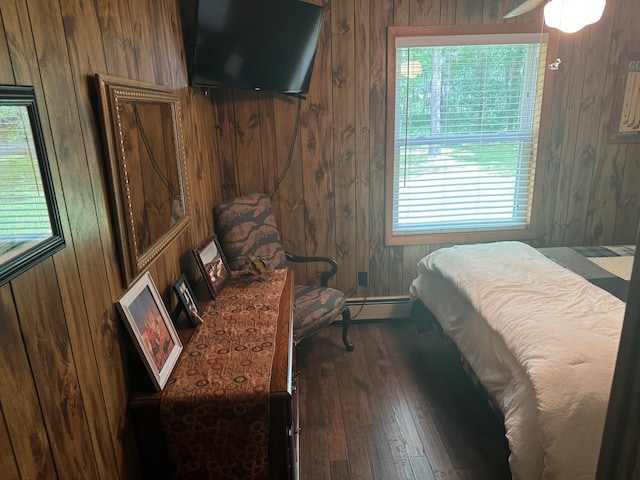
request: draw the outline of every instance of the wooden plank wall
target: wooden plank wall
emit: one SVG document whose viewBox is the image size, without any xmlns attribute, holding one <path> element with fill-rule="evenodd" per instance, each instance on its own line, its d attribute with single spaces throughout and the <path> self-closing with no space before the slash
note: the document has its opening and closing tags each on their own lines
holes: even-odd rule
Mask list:
<svg viewBox="0 0 640 480">
<path fill-rule="evenodd" d="M 132 388 L 144 371 L 113 305 L 124 292 L 115 244 L 94 77 L 98 72 L 177 88 L 184 108 L 185 140 L 193 199 L 191 224 L 149 269 L 169 308 L 172 301 L 170 287 L 183 271 L 195 283 L 196 268 L 189 249 L 213 229 L 211 207 L 222 199 L 221 177 L 218 169 L 214 108 L 210 99 L 188 87 L 179 8 L 177 0 L 0 0 L 0 83 L 34 85 L 64 229 L 66 248 L 0 288 L 0 445 L 4 446 L 0 468 L 2 478 L 118 479 L 141 478 L 135 440 L 127 407 Z"/>
<path fill-rule="evenodd" d="M 517 4 L 519 0 L 432 0 L 324 0 L 325 17 L 309 97 L 302 102 L 301 129 L 297 138 L 291 167 L 274 199 L 286 248 L 302 253 L 328 255 L 338 259 L 340 270 L 335 285 L 346 292 L 348 297 L 359 297 L 365 292 L 357 286 L 357 271 L 369 271 L 370 296 L 406 295 L 419 258 L 441 245 L 390 247 L 384 245 L 384 173 L 385 163 L 386 27 L 392 25 L 432 25 L 504 23 L 502 16 Z M 640 200 L 635 186 L 640 182 L 639 146 L 609 143 L 610 108 L 617 88 L 618 62 L 623 52 L 640 52 L 640 38 L 632 32 L 640 14 L 632 0 L 608 0 L 602 21 L 575 34 L 561 34 L 557 54 L 563 61 L 554 81 L 551 136 L 542 140 L 548 146 L 539 235 L 532 243 L 536 246 L 633 243 L 640 214 Z M 230 96 L 225 92 L 214 92 L 230 115 L 219 117 L 221 141 L 237 147 L 221 158 L 224 184 L 235 186 L 224 191 L 226 196 L 245 194 L 260 188 L 255 179 L 256 168 L 271 171 L 269 163 L 279 170 L 286 160 L 286 146 L 292 136 L 296 102 L 273 94 L 248 94 Z M 541 9 L 510 21 L 531 23 L 541 27 Z M 317 271 L 297 271 L 297 281 L 316 281 Z M 263 116 L 265 102 L 274 104 L 270 122 Z M 263 142 L 275 142 L 277 158 L 264 158 L 264 153 L 275 149 Z M 269 192 L 273 184 L 264 177 L 263 192 Z M 237 173 L 253 166 L 250 176 Z M 247 122 L 256 116 L 261 122 Z M 248 135 L 248 129 L 261 132 Z"/>
<path fill-rule="evenodd" d="M 172 307 L 170 287 L 182 272 L 192 283 L 199 277 L 190 249 L 213 228 L 211 208 L 222 199 L 255 191 L 269 192 L 286 166 L 290 149 L 293 159 L 273 202 L 286 246 L 297 253 L 335 255 L 341 267 L 335 284 L 352 297 L 363 294 L 356 286 L 357 271 L 369 271 L 372 296 L 405 295 L 419 257 L 439 245 L 386 248 L 383 237 L 386 29 L 387 25 L 496 23 L 518 0 L 328 0 L 311 90 L 301 105 L 301 124 L 295 143 L 291 145 L 298 106 L 296 99 L 265 93 L 218 90 L 205 93 L 188 88 L 180 18 L 180 0 L 0 0 L 0 83 L 34 85 L 67 244 L 66 248 L 0 288 L 0 466 L 3 478 L 119 479 L 140 478 L 135 441 L 127 405 L 134 386 L 145 374 L 113 305 L 124 292 L 114 235 L 93 74 L 102 73 L 175 87 L 183 102 L 186 147 L 192 195 L 192 223 L 149 268 L 167 306 Z M 624 52 L 640 52 L 640 40 L 633 29 L 638 20 L 636 0 L 609 0 L 602 22 L 576 35 L 562 35 L 558 53 L 563 63 L 555 81 L 552 134 L 549 138 L 542 225 L 537 245 L 628 243 L 634 241 L 640 206 L 637 191 L 640 169 L 639 145 L 613 145 L 607 141 L 609 110 L 615 91 L 619 56 Z M 316 269 L 297 270 L 298 281 L 317 281 Z M 540 24 L 539 12 L 516 20 Z"/>
</svg>

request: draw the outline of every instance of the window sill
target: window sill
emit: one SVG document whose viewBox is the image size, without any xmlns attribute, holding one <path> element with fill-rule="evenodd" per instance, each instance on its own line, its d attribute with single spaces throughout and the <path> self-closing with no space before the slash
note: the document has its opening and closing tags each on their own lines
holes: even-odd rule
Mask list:
<svg viewBox="0 0 640 480">
<path fill-rule="evenodd" d="M 413 234 L 394 234 L 391 232 L 386 232 L 385 241 L 386 246 L 416 245 L 425 244 L 437 244 L 477 243 L 512 240 L 530 240 L 536 238 L 536 231 L 530 227 L 510 230 L 491 230 L 467 232 L 443 233 L 423 234 L 425 233 Z"/>
</svg>

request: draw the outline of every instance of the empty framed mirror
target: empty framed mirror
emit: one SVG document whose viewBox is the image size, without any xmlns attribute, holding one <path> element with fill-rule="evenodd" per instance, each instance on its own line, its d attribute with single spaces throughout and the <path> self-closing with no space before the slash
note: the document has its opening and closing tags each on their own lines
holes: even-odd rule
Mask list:
<svg viewBox="0 0 640 480">
<path fill-rule="evenodd" d="M 0 285 L 4 284 L 29 268 L 63 248 L 65 244 L 48 160 L 33 86 L 0 85 Z"/>
<path fill-rule="evenodd" d="M 128 287 L 175 238 L 188 225 L 190 199 L 183 139 L 182 113 L 178 95 L 172 88 L 98 74 L 96 78 L 106 150 L 111 194 L 114 211 L 114 226 L 120 252 L 124 283 Z"/>
</svg>

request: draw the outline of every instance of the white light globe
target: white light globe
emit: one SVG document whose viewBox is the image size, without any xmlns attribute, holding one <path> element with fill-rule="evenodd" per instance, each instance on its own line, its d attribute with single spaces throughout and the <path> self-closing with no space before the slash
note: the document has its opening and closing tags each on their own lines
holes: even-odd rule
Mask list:
<svg viewBox="0 0 640 480">
<path fill-rule="evenodd" d="M 552 0 L 544 6 L 544 18 L 547 26 L 558 29 L 566 33 L 573 33 L 578 31 L 588 25 L 597 22 L 602 16 L 606 2 L 606 0 Z"/>
</svg>

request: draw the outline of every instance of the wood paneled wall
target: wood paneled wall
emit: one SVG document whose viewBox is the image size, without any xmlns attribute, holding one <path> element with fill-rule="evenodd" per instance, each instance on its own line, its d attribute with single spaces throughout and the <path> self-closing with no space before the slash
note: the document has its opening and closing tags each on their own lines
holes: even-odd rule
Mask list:
<svg viewBox="0 0 640 480">
<path fill-rule="evenodd" d="M 503 23 L 502 16 L 517 4 L 518 0 L 434 0 L 324 0 L 325 18 L 308 98 L 302 101 L 301 128 L 295 144 L 291 167 L 274 198 L 286 248 L 303 253 L 329 255 L 339 260 L 340 270 L 335 284 L 352 298 L 364 294 L 357 286 L 357 271 L 368 271 L 371 296 L 406 295 L 418 260 L 440 244 L 388 248 L 384 243 L 384 208 L 386 57 L 386 27 L 392 25 L 433 25 Z M 622 53 L 640 51 L 640 38 L 632 32 L 640 14 L 633 0 L 608 0 L 602 21 L 575 34 L 561 34 L 557 54 L 563 61 L 554 78 L 551 137 L 541 139 L 548 146 L 539 234 L 532 244 L 538 246 L 633 243 L 640 214 L 640 202 L 636 187 L 640 182 L 640 147 L 636 144 L 623 145 L 609 143 L 610 110 L 618 84 L 618 62 Z M 273 176 L 283 168 L 294 129 L 296 102 L 278 95 L 220 91 L 213 94 L 224 107 L 218 109 L 220 145 L 227 145 L 221 158 L 226 197 L 260 190 L 268 193 L 274 184 Z M 541 24 L 541 9 L 509 21 Z M 297 271 L 297 280 L 315 281 L 317 271 Z"/>
<path fill-rule="evenodd" d="M 34 85 L 64 229 L 66 248 L 0 288 L 0 437 L 2 478 L 119 479 L 140 478 L 138 455 L 128 407 L 132 386 L 144 371 L 113 304 L 124 293 L 114 235 L 94 75 L 103 73 L 176 88 L 183 103 L 185 140 L 193 199 L 191 224 L 149 269 L 169 309 L 172 305 L 170 287 L 183 271 L 193 283 L 197 277 L 190 249 L 213 228 L 211 207 L 223 198 L 216 151 L 214 109 L 209 99 L 188 87 L 179 8 L 177 0 L 97 0 L 0 0 L 0 83 Z"/>
<path fill-rule="evenodd" d="M 175 87 L 183 102 L 186 147 L 193 202 L 191 224 L 149 268 L 169 308 L 173 305 L 170 287 L 182 272 L 193 283 L 199 277 L 190 249 L 213 228 L 211 209 L 221 199 L 256 191 L 269 192 L 286 167 L 290 149 L 292 162 L 273 201 L 286 246 L 294 252 L 336 256 L 341 268 L 335 283 L 352 297 L 363 293 L 356 288 L 357 271 L 368 271 L 372 296 L 405 295 L 419 258 L 438 245 L 389 248 L 383 244 L 386 26 L 408 24 L 436 25 L 498 22 L 517 0 L 328 0 L 310 94 L 301 103 L 300 128 L 295 141 L 297 100 L 267 93 L 219 90 L 206 93 L 188 88 L 180 18 L 180 0 L 0 0 L 0 84 L 34 84 L 67 244 L 66 248 L 0 288 L 0 470 L 3 478 L 120 479 L 140 478 L 139 462 L 127 403 L 143 369 L 113 304 L 124 293 L 115 243 L 93 74 L 102 73 Z M 628 243 L 634 241 L 640 210 L 637 188 L 640 177 L 639 146 L 608 143 L 607 131 L 621 53 L 639 51 L 637 0 L 609 0 L 602 21 L 578 34 L 561 36 L 558 53 L 563 65 L 555 74 L 552 134 L 549 138 L 542 225 L 536 245 Z M 298 281 L 317 281 L 316 270 L 297 270 Z M 539 11 L 516 20 L 540 23 Z"/>
</svg>

